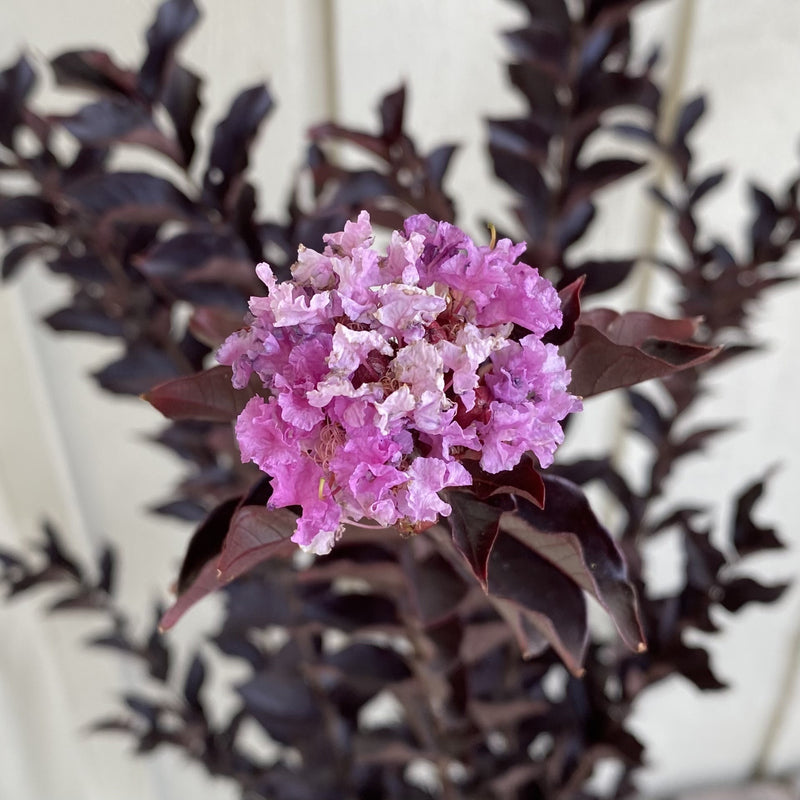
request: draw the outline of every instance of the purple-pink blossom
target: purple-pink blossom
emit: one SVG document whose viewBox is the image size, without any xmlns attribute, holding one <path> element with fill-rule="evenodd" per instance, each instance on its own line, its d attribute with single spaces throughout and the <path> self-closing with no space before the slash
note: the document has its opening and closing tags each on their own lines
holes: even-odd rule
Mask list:
<svg viewBox="0 0 800 800">
<path fill-rule="evenodd" d="M 559 299 L 554 287 L 533 268 L 518 260 L 526 246 L 503 239 L 494 246 L 478 245 L 457 227 L 420 215 L 407 219 L 402 231 L 393 231 L 385 253 L 374 247 L 369 215 L 363 212 L 341 232 L 326 235 L 323 253 L 301 247 L 289 281 L 277 282 L 268 264 L 256 267 L 268 294 L 251 298 L 249 326 L 231 336 L 218 351 L 219 362 L 232 366 L 234 386 L 243 387 L 257 374 L 266 391 L 252 398 L 237 420 L 236 433 L 243 461 L 253 461 L 272 478 L 272 507 L 299 506 L 302 510 L 293 540 L 312 553 L 328 553 L 346 524 L 375 524 L 411 532 L 423 529 L 452 510 L 441 493 L 446 488 L 470 486 L 472 478 L 462 461 L 476 459 L 489 474 L 515 468 L 524 454 L 531 452 L 545 468 L 564 437 L 559 422 L 582 404 L 567 391 L 570 375 L 556 347 L 540 338 L 562 322 Z"/>
</svg>

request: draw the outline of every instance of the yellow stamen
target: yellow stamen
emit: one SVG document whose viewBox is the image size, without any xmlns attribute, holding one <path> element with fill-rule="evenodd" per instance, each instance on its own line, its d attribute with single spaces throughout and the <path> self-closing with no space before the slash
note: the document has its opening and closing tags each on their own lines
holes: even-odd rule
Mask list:
<svg viewBox="0 0 800 800">
<path fill-rule="evenodd" d="M 325 483 L 325 479 L 320 477 L 318 493 L 319 499 L 323 499 L 323 494 Z"/>
<path fill-rule="evenodd" d="M 497 233 L 494 224 L 488 223 L 487 225 L 489 229 L 491 236 L 489 245 L 490 249 L 494 249 L 496 244 L 497 238 Z"/>
</svg>

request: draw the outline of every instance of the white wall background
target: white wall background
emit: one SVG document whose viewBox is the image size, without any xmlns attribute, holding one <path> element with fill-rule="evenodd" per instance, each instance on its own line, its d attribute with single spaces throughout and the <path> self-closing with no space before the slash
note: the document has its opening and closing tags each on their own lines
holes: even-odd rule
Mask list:
<svg viewBox="0 0 800 800">
<path fill-rule="evenodd" d="M 410 126 L 424 149 L 447 140 L 464 144 L 452 169 L 450 188 L 460 200 L 461 221 L 474 227 L 483 215 L 502 220 L 510 196 L 489 181 L 482 117 L 516 113 L 520 101 L 505 86 L 499 33 L 523 19 L 515 4 L 500 0 L 238 0 L 201 0 L 205 17 L 184 48 L 185 58 L 205 75 L 205 131 L 240 87 L 268 77 L 280 107 L 264 129 L 254 165 L 266 211 L 277 211 L 302 153 L 298 145 L 306 126 L 332 116 L 349 125 L 372 126 L 378 97 L 404 79 L 410 86 Z M 105 396 L 94 390 L 85 375 L 110 359 L 114 346 L 81 337 L 54 336 L 36 321 L 65 297 L 64 287 L 39 270 L 27 270 L 22 279 L 0 291 L 0 545 L 18 547 L 38 536 L 42 516 L 55 520 L 78 553 L 88 556 L 104 537 L 122 548 L 121 599 L 143 625 L 148 623 L 152 600 L 168 587 L 188 533 L 179 525 L 146 515 L 141 508 L 164 495 L 179 475 L 179 465 L 143 441 L 161 422 L 144 403 Z M 110 654 L 86 651 L 79 642 L 97 628 L 90 620 L 44 617 L 42 597 L 0 607 L 0 797 L 18 800 L 144 800 L 232 798 L 234 791 L 172 753 L 135 760 L 125 738 L 83 735 L 88 722 L 118 708 L 116 694 L 137 685 L 136 669 Z M 738 176 L 708 209 L 709 219 L 723 231 L 736 227 L 745 211 L 743 176 L 754 177 L 772 188 L 797 165 L 800 114 L 795 92 L 800 68 L 800 4 L 793 0 L 671 0 L 651 5 L 636 17 L 643 46 L 660 40 L 677 89 L 711 94 L 711 110 L 695 140 L 705 165 L 735 165 Z M 727 631 L 708 643 L 729 692 L 703 695 L 683 680 L 670 680 L 641 699 L 632 724 L 650 748 L 643 784 L 654 796 L 691 786 L 743 779 L 759 764 L 771 775 L 800 771 L 800 679 L 795 662 L 800 648 L 800 591 L 796 587 L 776 607 L 753 607 L 722 620 Z M 797 389 L 800 357 L 799 287 L 778 292 L 757 310 L 756 336 L 770 343 L 769 354 L 722 370 L 702 411 L 706 420 L 742 419 L 739 431 L 724 438 L 672 484 L 675 496 L 719 499 L 720 507 L 771 463 L 783 464 L 759 509 L 761 520 L 777 523 L 791 550 L 759 558 L 752 569 L 770 582 L 797 578 L 800 562 Z M 143 32 L 157 8 L 157 0 L 34 0 L 4 0 L 0 30 L 0 63 L 7 64 L 23 50 L 39 64 L 65 49 L 99 44 L 122 61 L 135 64 L 143 57 Z M 648 244 L 658 221 L 636 186 L 615 191 L 594 235 L 598 250 Z M 174 636 L 188 640 L 214 616 L 213 603 L 195 610 Z M 615 432 L 614 403 L 596 403 L 595 423 Z M 660 581 L 669 582 L 669 555 L 655 551 L 649 565 Z M 664 305 L 655 284 L 644 301 L 653 309 Z M 780 726 L 773 721 L 777 707 L 785 710 Z M 52 109 L 52 95 L 44 93 L 41 105 Z"/>
</svg>

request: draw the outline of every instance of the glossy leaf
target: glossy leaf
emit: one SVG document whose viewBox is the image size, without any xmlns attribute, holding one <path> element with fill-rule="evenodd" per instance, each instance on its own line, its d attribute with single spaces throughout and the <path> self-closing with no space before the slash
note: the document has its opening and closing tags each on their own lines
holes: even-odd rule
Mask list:
<svg viewBox="0 0 800 800">
<path fill-rule="evenodd" d="M 584 590 L 592 594 L 609 613 L 626 644 L 634 650 L 641 652 L 646 648 L 637 597 L 621 553 L 608 532 L 599 522 L 592 511 L 584 494 L 574 483 L 553 475 L 545 475 L 546 503 L 543 510 L 522 499 L 518 503 L 519 513 L 508 515 L 503 522 L 503 530 L 514 536 L 552 564 Z"/>
<path fill-rule="evenodd" d="M 575 331 L 575 326 L 579 320 L 581 308 L 580 301 L 580 295 L 586 280 L 585 276 L 581 276 L 567 285 L 559 291 L 559 297 L 561 302 L 562 320 L 560 327 L 550 331 L 543 337 L 543 341 L 560 346 L 571 339 Z"/>
<path fill-rule="evenodd" d="M 573 674 L 580 675 L 588 641 L 585 600 L 581 589 L 562 572 L 511 534 L 501 531 L 494 543 L 488 562 L 487 581 L 487 593 L 514 631 L 524 657 L 529 658 L 541 652 L 542 639 L 549 643 Z"/>
<path fill-rule="evenodd" d="M 243 409 L 253 392 L 246 389 L 238 390 L 232 386 L 230 367 L 220 365 L 193 375 L 180 377 L 154 387 L 142 396 L 165 416 L 174 420 L 193 419 L 217 422 L 233 421 Z"/>
<path fill-rule="evenodd" d="M 665 377 L 683 369 L 701 365 L 715 356 L 720 349 L 685 342 L 696 330 L 697 319 L 669 320 L 642 312 L 632 312 L 622 315 L 606 309 L 599 309 L 584 314 L 576 326 L 574 336 L 560 349 L 572 373 L 570 391 L 584 397 L 622 387 L 630 386 L 656 377 Z"/>
<path fill-rule="evenodd" d="M 451 532 L 453 541 L 457 549 L 466 560 L 478 580 L 485 589 L 487 584 L 487 566 L 490 553 L 499 532 L 500 518 L 503 512 L 502 508 L 490 505 L 472 496 L 470 492 L 451 491 L 447 495 L 453 513 L 446 519 Z"/>
</svg>

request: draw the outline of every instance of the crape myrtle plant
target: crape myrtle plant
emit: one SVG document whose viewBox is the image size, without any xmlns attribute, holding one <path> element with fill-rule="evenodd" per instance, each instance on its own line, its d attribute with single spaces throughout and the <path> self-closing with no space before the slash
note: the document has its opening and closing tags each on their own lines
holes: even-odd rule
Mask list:
<svg viewBox="0 0 800 800">
<path fill-rule="evenodd" d="M 2 553 L 4 582 L 12 595 L 49 582 L 65 589 L 52 609 L 91 609 L 109 619 L 107 632 L 92 641 L 144 660 L 154 686 L 125 696 L 126 712 L 98 722 L 97 729 L 127 732 L 143 752 L 170 743 L 215 774 L 230 777 L 248 798 L 595 798 L 585 784 L 599 758 L 621 765 L 604 797 L 631 798 L 644 747 L 625 727 L 634 700 L 649 686 L 677 673 L 706 691 L 722 688 L 704 648 L 684 643 L 686 630 L 716 631 L 714 608 L 777 600 L 785 586 L 764 586 L 734 569 L 741 558 L 781 542 L 751 516 L 765 480 L 739 488 L 723 553 L 713 541 L 708 509 L 669 495 L 668 475 L 725 429 L 691 416 L 709 372 L 755 348 L 748 334 L 749 307 L 765 290 L 788 279 L 778 266 L 798 235 L 797 179 L 780 196 L 752 186 L 753 216 L 744 254 L 701 229 L 697 210 L 725 175 L 702 173 L 693 160 L 690 135 L 706 109 L 702 97 L 686 103 L 671 129 L 663 132 L 655 56 L 643 64 L 632 57 L 631 15 L 640 2 L 526 0 L 527 25 L 505 36 L 513 58 L 507 74 L 528 105 L 523 117 L 488 121 L 489 153 L 497 177 L 517 193 L 513 231 L 461 230 L 444 182 L 455 145 L 420 154 L 405 126 L 403 87 L 381 99 L 376 133 L 326 123 L 311 130 L 305 160 L 280 221 L 260 218 L 256 188 L 247 176 L 249 152 L 274 103 L 266 85 L 248 87 L 234 98 L 200 163 L 194 136 L 202 80 L 176 56 L 179 44 L 200 17 L 192 0 L 167 0 L 147 31 L 147 54 L 138 69 L 122 66 L 102 50 L 72 50 L 51 60 L 57 84 L 80 88 L 92 98 L 71 114 L 51 115 L 35 106 L 35 72 L 24 56 L 0 74 L 0 155 L 3 174 L 24 177 L 24 192 L 2 183 L 0 226 L 7 235 L 2 270 L 7 279 L 36 260 L 70 281 L 73 298 L 45 320 L 54 330 L 88 332 L 120 341 L 121 355 L 93 376 L 103 390 L 143 396 L 171 421 L 155 439 L 188 463 L 188 477 L 153 509 L 195 524 L 175 588 L 176 600 L 142 639 L 113 597 L 115 553 L 107 547 L 94 570 L 71 557 L 52 524 L 36 554 Z M 669 275 L 679 291 L 675 319 L 580 304 L 624 284 L 640 257 L 573 256 L 597 214 L 598 193 L 659 159 L 668 166 L 669 182 L 653 191 L 669 213 L 680 249 L 650 266 Z M 204 658 L 198 652 L 185 675 L 175 675 L 167 630 L 194 603 L 215 590 L 224 593 L 226 615 L 210 641 L 222 656 L 248 664 L 251 676 L 236 686 L 240 705 L 226 721 L 212 721 Z M 625 389 L 633 432 L 647 444 L 646 480 L 639 487 L 609 453 L 552 462 L 571 419 L 595 394 Z M 679 531 L 685 552 L 685 582 L 673 595 L 652 597 L 642 575 L 642 545 L 669 530 Z M 114 170 L 113 154 L 134 144 L 160 156 L 173 174 Z M 601 487 L 618 510 L 612 537 L 583 494 L 587 483 Z M 640 156 L 588 160 L 589 143 L 599 132 Z M 619 634 L 610 639 L 587 625 L 587 593 L 607 611 Z M 259 724 L 275 746 L 258 757 L 241 743 L 242 724 Z M 362 169 L 347 168 L 335 154 L 347 146 L 366 156 Z M 566 670 L 564 692 L 553 693 L 548 676 Z M 655 378 L 661 389 L 647 393 L 627 388 Z M 55 142 L 64 130 L 72 138 L 69 152 Z"/>
</svg>

